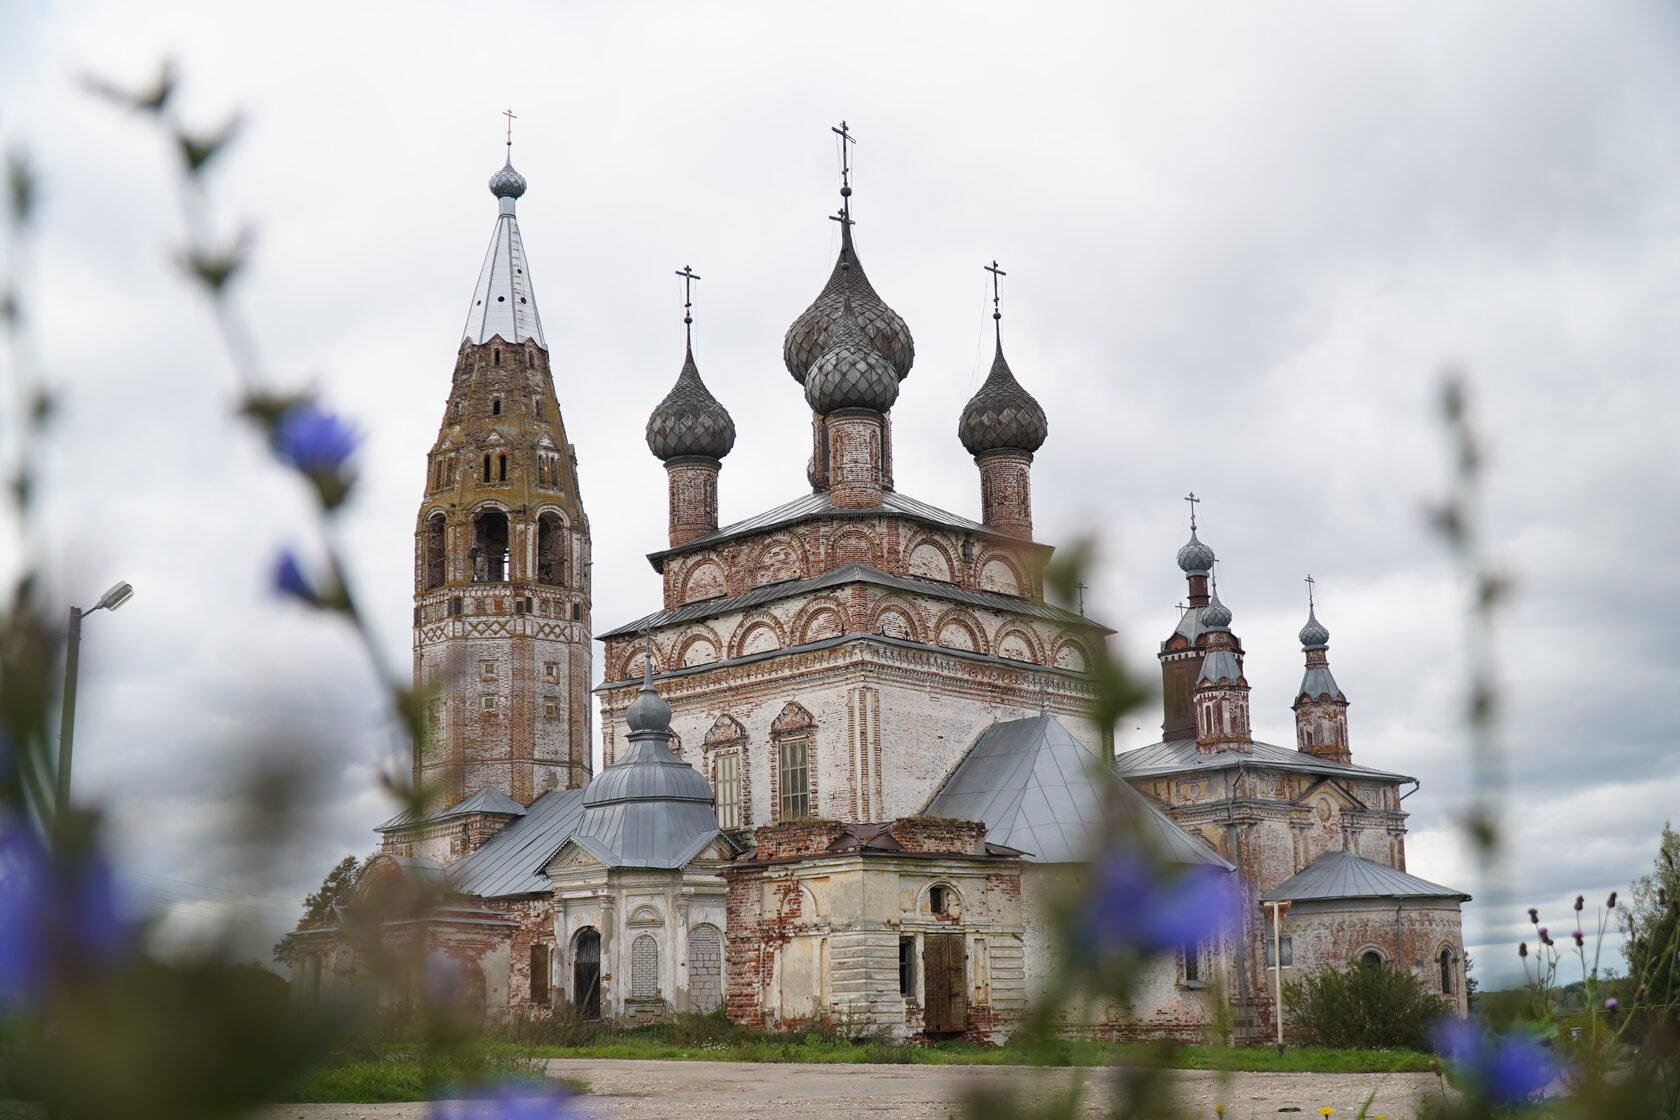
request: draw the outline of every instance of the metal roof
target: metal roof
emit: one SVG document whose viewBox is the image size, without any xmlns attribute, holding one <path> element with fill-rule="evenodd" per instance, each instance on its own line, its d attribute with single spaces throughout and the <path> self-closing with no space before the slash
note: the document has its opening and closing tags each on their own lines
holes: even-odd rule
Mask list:
<svg viewBox="0 0 1680 1120">
<path fill-rule="evenodd" d="M 512 344 L 530 340 L 547 349 L 515 213 L 515 197 L 500 196 L 498 218 L 473 296 L 464 330 L 464 341 L 482 345 L 495 335 Z"/>
<path fill-rule="evenodd" d="M 1024 614 L 1056 622 L 1086 626 L 1104 633 L 1113 632 L 1076 613 L 1047 603 L 996 593 L 975 591 L 940 582 L 895 575 L 868 564 L 852 562 L 809 579 L 785 581 L 764 585 L 730 598 L 714 598 L 659 611 L 597 635 L 602 640 L 716 616 L 849 583 L 866 583 L 1005 613 Z"/>
<path fill-rule="evenodd" d="M 426 814 L 416 819 L 411 810 L 406 810 L 375 828 L 379 832 L 389 831 L 412 824 L 434 822 L 477 813 L 486 813 L 513 816 L 523 816 L 527 809 L 499 790 L 487 787 L 478 791 L 451 808 Z"/>
<path fill-rule="evenodd" d="M 1462 902 L 1470 900 L 1471 896 L 1460 891 L 1433 883 L 1348 851 L 1325 852 L 1302 870 L 1262 895 L 1261 901 L 1302 901 L 1360 898 L 1449 898 Z"/>
<path fill-rule="evenodd" d="M 1116 759 L 1115 770 L 1120 777 L 1130 779 L 1196 771 L 1215 771 L 1244 765 L 1336 776 L 1394 781 L 1416 781 L 1413 777 L 1358 765 L 1332 762 L 1300 751 L 1255 740 L 1251 744 L 1252 752 L 1224 751 L 1212 754 L 1198 752 L 1195 739 L 1191 738 L 1160 742 L 1122 753 Z"/>
<path fill-rule="evenodd" d="M 662 571 L 665 557 L 707 547 L 735 538 L 818 517 L 855 518 L 871 518 L 886 514 L 897 514 L 934 526 L 955 529 L 1023 544 L 1027 543 L 982 524 L 937 508 L 893 490 L 886 490 L 880 506 L 856 509 L 833 506 L 828 491 L 811 493 L 676 547 L 648 554 L 648 558 L 656 570 Z M 1036 548 L 1050 551 L 1049 546 L 1032 544 Z"/>
<path fill-rule="evenodd" d="M 1333 698 L 1341 696 L 1341 692 L 1327 665 L 1308 666 L 1304 674 L 1303 680 L 1297 695 L 1315 699 L 1320 696 L 1327 695 Z"/>
<path fill-rule="evenodd" d="M 1211 864 L 1230 869 L 1234 867 L 1163 814 L 1142 795 L 1104 770 L 1098 760 L 1053 716 L 1041 715 L 992 724 L 979 738 L 924 811 L 924 815 L 978 821 L 987 825 L 986 842 L 1019 849 L 1030 862 L 1065 863 L 1087 861 L 1097 854 L 1102 841 L 1105 801 L 1116 800 L 1122 812 L 1133 815 L 1169 862 Z"/>
<path fill-rule="evenodd" d="M 578 789 L 550 791 L 533 802 L 524 816 L 513 821 L 467 857 L 447 869 L 450 885 L 457 891 L 486 898 L 546 892 L 552 888 L 541 869 L 573 833 L 582 814 L 584 790 Z"/>
</svg>

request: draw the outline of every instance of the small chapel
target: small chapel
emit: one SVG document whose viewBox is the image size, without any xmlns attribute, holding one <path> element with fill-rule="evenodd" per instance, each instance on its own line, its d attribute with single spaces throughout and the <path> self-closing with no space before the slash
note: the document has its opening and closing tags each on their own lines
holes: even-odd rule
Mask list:
<svg viewBox="0 0 1680 1120">
<path fill-rule="evenodd" d="M 468 1003 L 490 1020 L 571 1014 L 625 1024 L 722 1009 L 733 1022 L 768 1028 L 839 1019 L 900 1038 L 1002 1041 L 1047 987 L 1060 949 L 1045 902 L 1103 854 L 1105 816 L 1122 815 L 1162 860 L 1230 877 L 1243 904 L 1237 929 L 1157 962 L 1137 1005 L 1102 1009 L 1069 1026 L 1110 1037 L 1267 1038 L 1276 970 L 1375 963 L 1409 971 L 1465 1011 L 1461 892 L 1409 874 L 1405 856 L 1407 776 L 1354 762 L 1344 696 L 1328 665 L 1329 634 L 1311 607 L 1300 637 L 1304 663 L 1290 748 L 1253 739 L 1244 649 L 1213 581 L 1215 557 L 1195 523 L 1175 559 L 1187 582 L 1187 606 L 1160 648 L 1163 718 L 1160 742 L 1116 755 L 1112 729 L 1093 719 L 1093 659 L 1112 631 L 1044 598 L 1044 571 L 1053 549 L 1033 538 L 1032 464 L 1049 436 L 1048 417 L 1005 360 L 993 262 L 995 352 L 988 377 L 952 422 L 978 476 L 977 518 L 940 510 L 898 488 L 890 413 L 915 365 L 912 332 L 865 275 L 854 239 L 844 125 L 839 250 L 829 277 L 782 339 L 783 366 L 811 411 L 810 460 L 789 501 L 732 524 L 719 524 L 719 486 L 736 434 L 729 412 L 703 381 L 690 330 L 674 383 L 650 410 L 645 443 L 667 472 L 668 535 L 646 556 L 664 589 L 656 610 L 596 633 L 591 613 L 591 537 L 554 375 L 515 211 L 528 186 L 509 160 L 488 182 L 498 207 L 426 472 L 414 537 L 414 675 L 429 702 L 411 776 L 435 801 L 380 824 L 381 850 L 361 875 L 359 897 L 394 882 L 425 886 L 433 903 L 383 932 L 451 963 Z M 359 985 L 393 1008 L 414 997 L 413 986 L 372 974 L 349 932 L 357 902 L 292 936 L 298 997 Z M 592 768 L 593 709 L 598 702 L 602 768 Z"/>
</svg>

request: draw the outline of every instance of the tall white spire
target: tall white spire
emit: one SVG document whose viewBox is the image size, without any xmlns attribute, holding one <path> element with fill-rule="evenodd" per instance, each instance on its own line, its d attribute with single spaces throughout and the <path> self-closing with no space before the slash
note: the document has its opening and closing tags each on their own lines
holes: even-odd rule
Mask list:
<svg viewBox="0 0 1680 1120">
<path fill-rule="evenodd" d="M 464 341 L 482 345 L 495 335 L 512 344 L 531 340 L 547 350 L 515 213 L 515 200 L 525 193 L 527 182 L 511 165 L 511 150 L 506 165 L 489 180 L 490 192 L 499 199 L 499 215 L 474 293 L 464 331 Z"/>
</svg>

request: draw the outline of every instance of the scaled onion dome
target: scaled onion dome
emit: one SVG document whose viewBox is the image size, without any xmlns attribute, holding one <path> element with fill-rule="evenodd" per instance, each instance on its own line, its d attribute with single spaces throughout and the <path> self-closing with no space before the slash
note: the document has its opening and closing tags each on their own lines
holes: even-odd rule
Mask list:
<svg viewBox="0 0 1680 1120">
<path fill-rule="evenodd" d="M 1223 604 L 1214 590 L 1209 604 L 1202 609 L 1200 620 L 1203 630 L 1224 630 L 1228 628 L 1233 616 L 1229 608 Z"/>
<path fill-rule="evenodd" d="M 519 198 L 527 191 L 527 181 L 511 165 L 511 153 L 504 166 L 490 178 L 488 185 L 491 192 L 496 198 Z"/>
<path fill-rule="evenodd" d="M 1215 560 L 1214 550 L 1198 539 L 1195 529 L 1192 528 L 1190 539 L 1177 553 L 1177 564 L 1187 574 L 1206 574 L 1210 571 Z"/>
<path fill-rule="evenodd" d="M 730 415 L 708 390 L 701 379 L 690 347 L 674 387 L 651 413 L 646 426 L 646 441 L 654 456 L 663 461 L 682 456 L 702 456 L 720 460 L 732 449 L 736 433 Z"/>
<path fill-rule="evenodd" d="M 898 394 L 899 380 L 893 366 L 872 343 L 856 317 L 850 299 L 845 299 L 839 316 L 828 333 L 827 345 L 811 364 L 804 381 L 806 399 L 814 411 L 825 416 L 844 408 L 862 408 L 884 413 L 890 409 Z"/>
<path fill-rule="evenodd" d="M 1313 609 L 1309 607 L 1309 619 L 1299 633 L 1299 639 L 1304 649 L 1327 648 L 1329 635 L 1328 631 L 1317 619 Z"/>
<path fill-rule="evenodd" d="M 857 260 L 848 224 L 842 223 L 842 238 L 839 256 L 828 282 L 810 306 L 792 322 L 784 338 L 784 364 L 795 380 L 804 383 L 812 363 L 828 346 L 830 337 L 848 297 L 862 330 L 893 369 L 899 381 L 906 377 L 914 361 L 914 342 L 905 321 L 876 294 Z"/>
<path fill-rule="evenodd" d="M 965 448 L 974 456 L 991 450 L 1014 449 L 1030 453 L 1040 449 L 1047 436 L 1047 419 L 1041 406 L 1016 380 L 1005 359 L 999 342 L 990 372 L 986 380 L 964 408 L 959 421 L 958 434 Z"/>
</svg>

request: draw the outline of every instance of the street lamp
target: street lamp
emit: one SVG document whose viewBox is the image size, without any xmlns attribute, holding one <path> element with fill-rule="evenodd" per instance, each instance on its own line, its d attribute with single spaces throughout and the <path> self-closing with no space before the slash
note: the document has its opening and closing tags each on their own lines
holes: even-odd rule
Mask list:
<svg viewBox="0 0 1680 1120">
<path fill-rule="evenodd" d="M 133 587 L 125 581 L 118 581 L 92 607 L 85 610 L 75 606 L 70 606 L 65 668 L 65 681 L 61 713 L 61 732 L 57 765 L 55 819 L 62 821 L 68 808 L 73 744 L 74 719 L 82 618 L 100 609 L 116 610 L 133 597 Z"/>
</svg>

